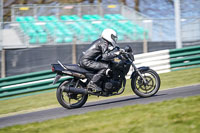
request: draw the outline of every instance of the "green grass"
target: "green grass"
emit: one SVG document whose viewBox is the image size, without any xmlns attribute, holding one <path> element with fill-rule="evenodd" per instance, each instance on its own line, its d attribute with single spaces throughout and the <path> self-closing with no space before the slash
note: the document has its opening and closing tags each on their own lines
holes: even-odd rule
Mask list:
<svg viewBox="0 0 200 133">
<path fill-rule="evenodd" d="M 17 112 L 27 110 L 35 109 L 39 108 L 51 107 L 60 106 L 57 101 L 56 98 L 55 92 L 49 92 L 51 93 L 37 94 L 39 95 L 29 96 L 24 97 L 8 100 L 0 101 L 0 115 L 5 114 Z M 186 70 L 176 71 L 168 73 L 160 74 L 161 80 L 161 89 L 164 89 L 176 87 L 190 85 L 195 84 L 199 84 L 200 82 L 200 68 L 196 68 L 194 69 L 190 69 Z M 133 94 L 130 84 L 130 80 L 128 80 L 126 85 L 126 89 L 123 95 L 121 95 L 119 96 L 131 95 Z M 90 98 L 89 96 L 89 101 L 106 99 L 101 97 L 99 98 L 92 96 Z M 109 97 L 112 98 L 114 97 Z"/>
<path fill-rule="evenodd" d="M 140 105 L 128 106 L 121 108 L 115 108 L 107 110 L 87 113 L 85 114 L 66 117 L 53 120 L 50 120 L 38 123 L 39 122 L 22 125 L 18 125 L 1 129 L 0 133 L 16 133 L 20 132 L 31 133 L 95 133 L 155 133 L 200 133 L 200 96 L 192 96 L 194 97 L 182 98 L 157 103 L 153 103 L 144 105 Z"/>
</svg>

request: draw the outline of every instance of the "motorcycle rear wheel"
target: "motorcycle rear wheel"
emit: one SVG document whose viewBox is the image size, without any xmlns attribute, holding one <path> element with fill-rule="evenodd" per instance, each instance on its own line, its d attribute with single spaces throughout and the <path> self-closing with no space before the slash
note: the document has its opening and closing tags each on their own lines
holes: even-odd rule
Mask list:
<svg viewBox="0 0 200 133">
<path fill-rule="evenodd" d="M 139 75 L 140 74 L 136 74 L 136 75 L 131 81 L 131 86 L 133 91 L 137 96 L 142 97 L 149 97 L 155 95 L 158 91 L 160 87 L 160 78 L 159 76 L 154 70 L 150 69 L 149 70 L 141 72 L 141 73 L 143 77 L 147 82 L 147 84 L 145 84 L 143 80 Z"/>
<path fill-rule="evenodd" d="M 79 108 L 83 106 L 86 102 L 88 98 L 88 94 L 84 95 L 85 94 L 76 94 L 65 92 L 62 88 L 62 86 L 68 87 L 71 86 L 69 87 L 74 87 L 76 86 L 76 82 L 72 82 L 71 84 L 71 81 L 72 79 L 65 81 L 61 83 L 57 89 L 57 94 L 56 92 L 57 99 L 61 106 L 63 106 L 65 108 L 70 109 L 75 108 Z M 84 86 L 82 82 L 78 82 L 80 83 L 77 86 L 77 88 L 85 88 L 82 86 Z"/>
</svg>

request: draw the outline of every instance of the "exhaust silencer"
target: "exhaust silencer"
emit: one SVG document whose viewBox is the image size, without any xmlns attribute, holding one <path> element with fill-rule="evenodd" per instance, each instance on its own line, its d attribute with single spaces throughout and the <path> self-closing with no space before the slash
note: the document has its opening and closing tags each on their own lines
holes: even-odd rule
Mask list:
<svg viewBox="0 0 200 133">
<path fill-rule="evenodd" d="M 64 91 L 69 93 L 80 94 L 84 94 L 84 95 L 88 94 L 88 90 L 81 88 L 67 87 L 62 86 L 64 87 Z"/>
</svg>

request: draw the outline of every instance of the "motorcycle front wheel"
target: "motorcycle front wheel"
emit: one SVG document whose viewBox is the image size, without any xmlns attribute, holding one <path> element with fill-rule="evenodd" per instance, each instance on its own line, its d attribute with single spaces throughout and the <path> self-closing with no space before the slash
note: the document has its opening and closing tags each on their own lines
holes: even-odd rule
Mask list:
<svg viewBox="0 0 200 133">
<path fill-rule="evenodd" d="M 61 105 L 65 108 L 70 109 L 75 108 L 79 108 L 83 106 L 86 102 L 88 98 L 88 94 L 76 94 L 65 92 L 62 86 L 69 87 L 69 86 L 71 87 L 84 88 L 84 86 L 82 82 L 79 82 L 78 84 L 75 82 L 70 82 L 74 79 L 70 79 L 70 80 L 65 81 L 61 83 L 57 89 L 56 95 L 57 97 L 57 99 L 60 104 Z"/>
<path fill-rule="evenodd" d="M 144 97 L 149 97 L 155 95 L 158 91 L 160 87 L 160 78 L 159 76 L 154 70 L 150 69 L 142 72 L 141 73 L 143 77 L 146 81 L 147 83 L 145 84 L 143 80 L 140 76 L 141 75 L 137 74 L 135 76 L 131 81 L 131 86 L 133 91 L 137 96 Z"/>
</svg>

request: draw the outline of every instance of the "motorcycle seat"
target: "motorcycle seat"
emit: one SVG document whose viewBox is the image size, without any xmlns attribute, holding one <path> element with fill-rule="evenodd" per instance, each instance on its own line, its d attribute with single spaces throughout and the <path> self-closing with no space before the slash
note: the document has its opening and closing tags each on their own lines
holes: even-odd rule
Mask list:
<svg viewBox="0 0 200 133">
<path fill-rule="evenodd" d="M 64 65 L 67 69 L 75 72 L 86 73 L 91 73 L 94 71 L 89 71 L 83 68 L 76 64 L 67 64 L 69 65 Z"/>
</svg>

